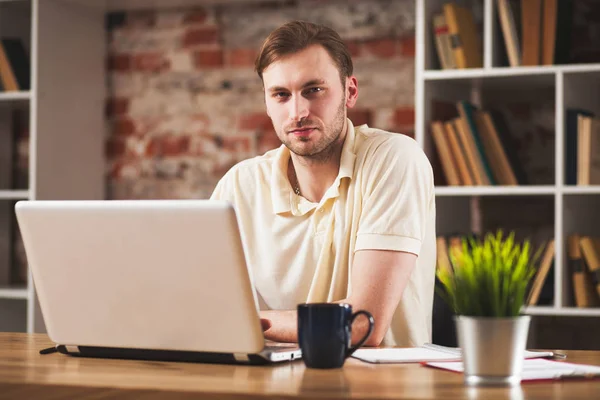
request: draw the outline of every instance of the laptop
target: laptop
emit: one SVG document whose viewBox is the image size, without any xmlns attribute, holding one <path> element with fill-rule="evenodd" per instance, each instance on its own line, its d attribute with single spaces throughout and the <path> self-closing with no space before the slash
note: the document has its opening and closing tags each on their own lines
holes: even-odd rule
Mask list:
<svg viewBox="0 0 600 400">
<path fill-rule="evenodd" d="M 300 358 L 301 354 L 297 344 L 268 346 L 260 324 L 258 300 L 246 259 L 234 209 L 228 202 L 212 200 L 89 200 L 45 201 L 17 201 L 15 210 L 48 335 L 61 353 L 77 356 L 174 361 L 263 364 Z"/>
</svg>

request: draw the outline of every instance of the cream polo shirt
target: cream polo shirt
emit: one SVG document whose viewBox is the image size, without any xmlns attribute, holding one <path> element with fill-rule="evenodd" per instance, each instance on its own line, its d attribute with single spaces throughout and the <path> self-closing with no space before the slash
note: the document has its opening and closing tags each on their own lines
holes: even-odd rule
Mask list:
<svg viewBox="0 0 600 400">
<path fill-rule="evenodd" d="M 416 264 L 382 344 L 410 347 L 430 342 L 436 254 L 435 241 L 435 205 L 433 175 L 430 163 L 422 150 L 415 141 L 407 136 L 362 126 L 356 127 L 348 120 L 348 130 L 342 151 L 339 174 L 319 203 L 311 202 L 293 192 L 286 173 L 290 152 L 284 145 L 257 157 L 243 161 L 231 168 L 219 182 L 211 198 L 230 201 L 235 207 L 249 266 L 258 293 L 260 309 L 296 310 L 297 304 L 307 302 L 332 302 L 349 297 L 354 253 L 359 250 L 376 249 L 410 252 L 418 256 Z"/>
</svg>

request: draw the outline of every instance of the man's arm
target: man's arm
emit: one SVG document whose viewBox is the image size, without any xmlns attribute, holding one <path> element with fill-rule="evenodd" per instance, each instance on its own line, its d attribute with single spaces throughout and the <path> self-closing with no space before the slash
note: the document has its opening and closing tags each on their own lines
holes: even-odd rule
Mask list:
<svg viewBox="0 0 600 400">
<path fill-rule="evenodd" d="M 365 344 L 367 346 L 378 346 L 383 339 L 391 323 L 392 318 L 401 298 L 402 294 L 416 263 L 417 256 L 411 253 L 397 251 L 377 250 L 363 250 L 355 252 L 354 261 L 352 267 L 351 294 L 348 298 L 338 301 L 338 303 L 348 303 L 352 305 L 354 312 L 363 309 L 368 311 L 373 315 L 375 322 L 374 330 Z M 261 318 L 270 321 L 271 327 L 265 331 L 265 337 L 270 340 L 281 342 L 297 342 L 297 315 L 296 310 L 274 311 L 260 311 Z M 352 327 L 352 344 L 358 342 L 366 333 L 368 329 L 368 321 L 363 317 L 358 317 Z"/>
</svg>

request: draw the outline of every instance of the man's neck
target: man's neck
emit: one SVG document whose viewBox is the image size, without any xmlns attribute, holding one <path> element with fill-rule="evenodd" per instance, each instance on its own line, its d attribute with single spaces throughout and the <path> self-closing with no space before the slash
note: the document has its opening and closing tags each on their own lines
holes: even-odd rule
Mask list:
<svg viewBox="0 0 600 400">
<path fill-rule="evenodd" d="M 319 203 L 329 188 L 333 183 L 339 173 L 342 149 L 347 136 L 344 132 L 339 141 L 335 146 L 330 157 L 323 159 L 316 160 L 309 157 L 304 157 L 291 153 L 291 156 L 288 167 L 288 176 L 293 189 L 306 199 L 315 203 Z"/>
</svg>

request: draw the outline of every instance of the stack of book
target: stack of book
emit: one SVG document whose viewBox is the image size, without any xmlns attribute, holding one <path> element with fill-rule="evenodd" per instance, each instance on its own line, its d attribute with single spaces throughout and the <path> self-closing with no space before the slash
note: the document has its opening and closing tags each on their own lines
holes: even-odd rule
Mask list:
<svg viewBox="0 0 600 400">
<path fill-rule="evenodd" d="M 507 126 L 500 113 L 490 110 L 477 109 L 474 105 L 467 101 L 459 101 L 456 105 L 459 116 L 445 121 L 437 120 L 431 122 L 431 132 L 435 146 L 439 155 L 441 166 L 448 185 L 453 186 L 519 185 L 527 183 L 525 175 L 512 145 Z"/>
<path fill-rule="evenodd" d="M 510 67 L 562 64 L 568 63 L 571 33 L 573 20 L 573 7 L 572 0 L 498 0 L 496 4 L 501 28 Z"/>
<path fill-rule="evenodd" d="M 574 296 L 574 304 L 578 307 L 596 307 L 600 306 L 600 238 L 575 234 L 568 235 L 568 249 L 567 253 L 568 259 L 569 271 L 572 277 L 572 284 Z"/>
</svg>

